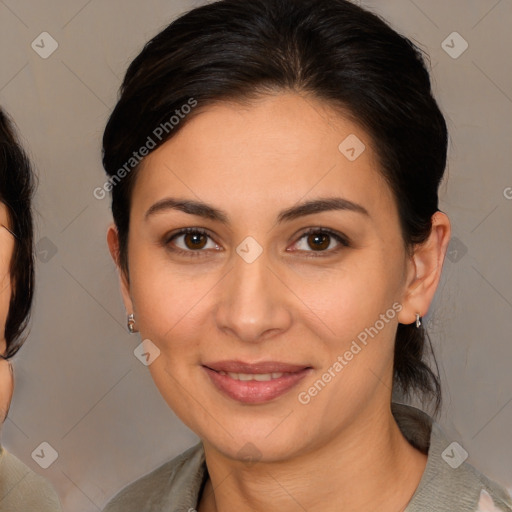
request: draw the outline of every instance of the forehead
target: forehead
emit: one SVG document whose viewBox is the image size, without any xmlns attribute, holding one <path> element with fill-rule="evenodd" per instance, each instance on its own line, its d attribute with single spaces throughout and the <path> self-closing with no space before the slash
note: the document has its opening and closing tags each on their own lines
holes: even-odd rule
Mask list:
<svg viewBox="0 0 512 512">
<path fill-rule="evenodd" d="M 317 99 L 296 94 L 283 94 L 262 97 L 248 104 L 218 103 L 199 111 L 176 135 L 146 157 L 139 171 L 133 197 L 133 208 L 146 208 L 165 194 L 200 198 L 240 207 L 244 204 L 265 208 L 272 204 L 293 203 L 306 196 L 325 196 L 334 192 L 355 201 L 363 201 L 375 206 L 391 199 L 391 192 L 381 175 L 372 140 L 359 126 Z"/>
</svg>

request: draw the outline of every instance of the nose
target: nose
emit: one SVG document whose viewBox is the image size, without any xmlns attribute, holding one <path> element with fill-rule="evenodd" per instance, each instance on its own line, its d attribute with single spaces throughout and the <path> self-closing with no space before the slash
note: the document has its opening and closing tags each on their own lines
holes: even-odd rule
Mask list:
<svg viewBox="0 0 512 512">
<path fill-rule="evenodd" d="M 289 329 L 292 321 L 290 293 L 278 271 L 270 267 L 270 263 L 264 250 L 257 259 L 251 262 L 245 260 L 236 253 L 233 257 L 233 266 L 224 279 L 215 314 L 218 328 L 247 343 L 256 343 L 278 335 Z"/>
</svg>

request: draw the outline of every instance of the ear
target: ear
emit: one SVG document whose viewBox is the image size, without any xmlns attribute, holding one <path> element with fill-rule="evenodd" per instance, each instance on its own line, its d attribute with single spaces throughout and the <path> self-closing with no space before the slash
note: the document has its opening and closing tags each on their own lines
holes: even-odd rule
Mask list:
<svg viewBox="0 0 512 512">
<path fill-rule="evenodd" d="M 127 273 L 122 268 L 120 262 L 119 237 L 117 229 L 114 224 L 111 224 L 108 229 L 107 236 L 107 241 L 110 253 L 117 267 L 120 281 L 121 292 L 123 301 L 127 314 L 132 314 L 134 311 L 130 291 L 129 279 Z"/>
<path fill-rule="evenodd" d="M 402 301 L 403 307 L 398 316 L 398 321 L 403 324 L 410 324 L 416 321 L 416 313 L 423 317 L 428 311 L 438 285 L 451 233 L 450 222 L 446 214 L 438 211 L 432 216 L 432 230 L 427 240 L 423 243 L 416 246 L 410 259 L 406 287 Z"/>
</svg>

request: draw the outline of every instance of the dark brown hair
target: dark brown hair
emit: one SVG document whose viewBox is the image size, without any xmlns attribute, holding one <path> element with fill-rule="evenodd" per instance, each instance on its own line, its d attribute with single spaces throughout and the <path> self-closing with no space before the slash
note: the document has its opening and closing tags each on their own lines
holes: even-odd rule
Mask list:
<svg viewBox="0 0 512 512">
<path fill-rule="evenodd" d="M 103 141 L 103 165 L 111 180 L 126 165 L 135 150 L 145 145 L 149 135 L 192 98 L 202 107 L 224 100 L 248 100 L 256 95 L 281 91 L 299 91 L 311 94 L 343 112 L 370 134 L 381 163 L 381 171 L 394 194 L 399 212 L 404 242 L 409 249 L 425 241 L 431 232 L 433 215 L 438 209 L 438 190 L 446 165 L 447 131 L 445 120 L 432 94 L 430 79 L 421 50 L 408 39 L 400 35 L 379 17 L 346 0 L 222 0 L 195 9 L 178 18 L 149 42 L 128 68 L 121 88 L 119 100 L 106 126 Z M 396 336 L 394 367 L 394 387 L 405 395 L 415 392 L 420 396 L 434 399 L 437 411 L 441 401 L 439 378 L 425 362 L 425 351 L 432 346 L 423 328 L 400 324 Z M 127 247 L 131 196 L 137 173 L 136 167 L 123 178 L 112 183 L 112 210 L 120 241 L 120 264 L 128 275 Z M 156 148 L 173 136 L 194 116 L 194 111 L 157 141 Z"/>
<path fill-rule="evenodd" d="M 32 197 L 34 186 L 34 177 L 29 159 L 18 141 L 11 121 L 0 108 L 0 201 L 7 206 L 10 224 L 10 231 L 15 235 L 15 245 L 10 266 L 10 274 L 13 285 L 8 314 L 5 327 L 6 353 L 0 356 L 8 359 L 15 355 L 24 342 L 23 333 L 28 322 L 32 303 L 34 287 L 33 230 L 32 211 Z"/>
</svg>

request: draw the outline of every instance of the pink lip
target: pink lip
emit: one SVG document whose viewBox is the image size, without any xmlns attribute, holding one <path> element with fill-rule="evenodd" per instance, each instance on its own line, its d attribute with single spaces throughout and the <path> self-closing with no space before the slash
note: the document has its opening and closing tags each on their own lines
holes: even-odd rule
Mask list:
<svg viewBox="0 0 512 512">
<path fill-rule="evenodd" d="M 265 403 L 282 395 L 298 384 L 312 369 L 303 365 L 295 365 L 270 361 L 251 364 L 238 361 L 222 361 L 203 364 L 203 367 L 214 385 L 222 392 L 231 398 L 242 403 L 252 404 Z M 234 379 L 228 375 L 223 375 L 218 372 L 244 373 L 249 374 L 278 373 L 286 373 L 282 376 L 268 381 L 242 381 Z"/>
</svg>

